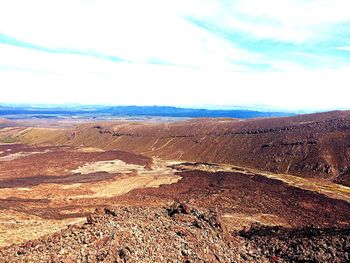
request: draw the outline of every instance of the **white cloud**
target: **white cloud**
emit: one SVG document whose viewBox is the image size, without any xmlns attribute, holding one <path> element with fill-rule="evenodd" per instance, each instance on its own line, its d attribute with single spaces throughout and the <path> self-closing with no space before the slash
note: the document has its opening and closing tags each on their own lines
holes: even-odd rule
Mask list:
<svg viewBox="0 0 350 263">
<path fill-rule="evenodd" d="M 8 67 L 32 71 L 43 72 L 54 74 L 68 75 L 87 74 L 101 74 L 106 73 L 106 70 L 112 69 L 115 64 L 110 61 L 87 56 L 64 54 L 49 53 L 45 52 L 3 44 L 0 44 L 0 65 Z"/>
<path fill-rule="evenodd" d="M 262 1 L 237 1 L 228 6 L 219 1 L 209 0 L 181 0 L 177 1 L 155 0 L 146 1 L 98 0 L 84 1 L 72 0 L 49 1 L 45 0 L 0 0 L 0 33 L 9 35 L 20 40 L 51 48 L 63 48 L 90 51 L 117 56 L 133 62 L 116 63 L 95 57 L 67 54 L 58 54 L 0 44 L 0 65 L 7 70 L 0 70 L 1 90 L 0 101 L 58 103 L 77 102 L 84 103 L 160 105 L 230 105 L 263 104 L 285 108 L 322 108 L 350 107 L 347 84 L 350 73 L 349 68 L 307 70 L 299 64 L 284 60 L 277 60 L 239 48 L 229 41 L 197 27 L 186 20 L 185 16 L 195 17 L 229 30 L 239 30 L 259 38 L 268 38 L 299 43 L 320 36 L 320 23 L 330 24 L 349 21 L 348 1 L 333 0 L 303 1 L 284 0 Z M 268 63 L 281 72 L 251 72 L 243 63 Z M 162 61 L 184 66 L 151 65 L 148 60 Z M 347 45 L 337 49 L 348 50 Z"/>
<path fill-rule="evenodd" d="M 184 6 L 185 2 L 181 1 L 176 5 L 169 1 L 154 0 L 150 1 L 113 1 L 109 0 L 101 1 L 82 1 L 72 0 L 52 1 L 40 0 L 26 1 L 14 0 L 12 1 L 0 1 L 0 32 L 13 36 L 21 40 L 52 48 L 65 48 L 89 51 L 90 50 L 105 54 L 118 56 L 127 60 L 135 62 L 144 62 L 151 59 L 156 59 L 170 63 L 198 67 L 211 67 L 232 68 L 226 59 L 240 60 L 245 59 L 254 59 L 255 55 L 236 47 L 232 43 L 213 36 L 209 33 L 194 26 L 181 17 L 185 13 Z M 198 7 L 198 3 L 192 7 Z"/>
<path fill-rule="evenodd" d="M 238 0 L 236 1 L 223 1 L 220 7 L 214 8 L 209 13 L 202 15 L 194 15 L 230 31 L 235 30 L 244 32 L 261 39 L 273 39 L 296 43 L 303 43 L 312 40 L 318 40 L 327 38 L 332 29 L 333 25 L 350 21 L 350 2 L 346 0 L 273 0 L 266 1 L 262 0 L 249 1 L 243 0 Z"/>
<path fill-rule="evenodd" d="M 350 46 L 340 46 L 342 47 L 338 47 L 335 49 L 345 51 L 350 51 Z"/>
<path fill-rule="evenodd" d="M 239 0 L 236 7 L 239 12 L 259 18 L 265 18 L 277 21 L 284 25 L 295 26 L 305 26 L 332 23 L 342 23 L 350 20 L 350 14 L 348 11 L 350 8 L 350 3 L 346 0 L 271 0 L 267 1 L 261 0 L 249 1 Z"/>
<path fill-rule="evenodd" d="M 3 44 L 0 48 L 0 57 L 4 58 L 3 62 L 18 70 L 0 71 L 1 87 L 1 101 L 14 102 L 69 103 L 77 102 L 82 103 L 120 104 L 161 105 L 245 105 L 264 104 L 283 108 L 298 109 L 323 109 L 341 107 L 350 107 L 347 83 L 350 70 L 346 68 L 330 71 L 315 70 L 311 71 L 296 67 L 290 68 L 286 65 L 286 72 L 274 72 L 260 73 L 225 71 L 213 69 L 195 69 L 171 66 L 155 65 L 140 63 L 115 63 L 99 59 L 73 55 L 60 55 L 12 47 L 4 47 Z M 36 71 L 19 70 L 28 67 Z M 19 55 L 14 59 L 13 54 Z M 47 73 L 49 71 L 55 74 Z"/>
</svg>

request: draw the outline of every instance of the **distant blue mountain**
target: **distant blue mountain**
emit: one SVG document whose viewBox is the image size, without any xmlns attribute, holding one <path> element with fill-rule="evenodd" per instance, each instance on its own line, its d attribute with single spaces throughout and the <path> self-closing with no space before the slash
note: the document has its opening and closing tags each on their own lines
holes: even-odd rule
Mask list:
<svg viewBox="0 0 350 263">
<path fill-rule="evenodd" d="M 8 116 L 16 118 L 17 115 L 25 115 L 40 118 L 52 118 L 73 116 L 90 117 L 104 117 L 102 116 L 111 117 L 177 117 L 200 118 L 198 117 L 217 118 L 221 117 L 228 118 L 239 118 L 244 119 L 249 118 L 290 116 L 294 114 L 283 112 L 257 111 L 244 109 L 222 110 L 215 109 L 215 110 L 204 109 L 184 108 L 165 106 L 51 106 L 44 107 L 40 106 L 7 106 L 0 106 L 0 116 Z"/>
</svg>

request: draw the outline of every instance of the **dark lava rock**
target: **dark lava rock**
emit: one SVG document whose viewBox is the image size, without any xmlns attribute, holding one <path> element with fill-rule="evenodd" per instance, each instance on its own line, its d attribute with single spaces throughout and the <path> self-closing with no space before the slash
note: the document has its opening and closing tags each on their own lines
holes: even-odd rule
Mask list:
<svg viewBox="0 0 350 263">
<path fill-rule="evenodd" d="M 337 227 L 328 228 L 306 227 L 298 229 L 289 229 L 277 226 L 273 227 L 263 226 L 259 224 L 255 224 L 248 230 L 238 232 L 238 235 L 244 238 L 246 243 L 245 245 L 246 249 L 251 248 L 249 253 L 242 253 L 241 258 L 247 258 L 247 254 L 256 258 L 267 258 L 272 262 L 349 262 L 350 242 L 350 228 L 335 228 Z"/>
<path fill-rule="evenodd" d="M 191 213 L 191 209 L 190 208 L 187 204 L 178 202 L 174 202 L 168 209 L 167 207 L 168 215 L 170 216 L 174 216 L 176 214 L 189 214 Z"/>
</svg>

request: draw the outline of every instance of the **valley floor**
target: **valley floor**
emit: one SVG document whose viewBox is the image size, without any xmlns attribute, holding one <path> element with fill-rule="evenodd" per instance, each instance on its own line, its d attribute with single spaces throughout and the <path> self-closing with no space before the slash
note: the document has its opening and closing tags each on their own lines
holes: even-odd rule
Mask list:
<svg viewBox="0 0 350 263">
<path fill-rule="evenodd" d="M 345 252 L 350 246 L 346 233 L 350 227 L 350 191 L 348 187 L 325 181 L 271 173 L 230 165 L 164 160 L 121 151 L 106 151 L 89 147 L 41 146 L 18 144 L 2 144 L 0 148 L 0 253 L 0 261 L 11 262 L 25 260 L 48 262 L 62 259 L 65 263 L 75 258 L 85 262 L 104 260 L 108 262 L 113 260 L 139 262 L 172 260 L 176 262 L 187 261 L 217 261 L 226 262 L 230 259 L 240 261 L 263 259 L 270 260 L 275 256 L 283 261 L 283 253 L 273 251 L 265 245 L 271 241 L 260 237 L 263 227 L 272 227 L 271 238 L 275 226 L 283 227 L 281 231 L 304 228 L 334 229 L 334 239 L 320 255 L 313 253 L 309 245 L 306 250 L 318 260 L 329 257 L 341 262 L 349 256 Z M 254 226 L 261 230 L 255 236 L 240 233 Z M 264 246 L 264 254 L 259 254 L 258 246 Z M 331 233 L 326 230 L 318 236 Z"/>
</svg>

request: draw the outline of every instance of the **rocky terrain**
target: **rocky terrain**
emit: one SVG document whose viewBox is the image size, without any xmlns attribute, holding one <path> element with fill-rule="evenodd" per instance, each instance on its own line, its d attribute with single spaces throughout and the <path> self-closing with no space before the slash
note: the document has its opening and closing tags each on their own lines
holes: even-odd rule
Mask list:
<svg viewBox="0 0 350 263">
<path fill-rule="evenodd" d="M 229 262 L 238 257 L 236 251 L 224 237 L 215 213 L 208 211 L 204 212 L 181 204 L 176 203 L 166 208 L 150 208 L 140 207 L 97 210 L 87 217 L 87 221 L 81 226 L 73 225 L 53 235 L 44 236 L 40 239 L 27 242 L 21 245 L 14 245 L 0 251 L 0 261 L 5 262 L 110 262 L 212 262 Z"/>
<path fill-rule="evenodd" d="M 350 185 L 350 111 L 336 111 L 332 112 L 296 116 L 292 117 L 258 119 L 248 120 L 226 119 L 197 119 L 172 123 L 116 122 L 103 122 L 91 124 L 83 124 L 71 129 L 27 129 L 16 138 L 26 143 L 43 143 L 47 144 L 97 147 L 107 150 L 118 150 L 150 156 L 156 156 L 166 159 L 176 159 L 189 161 L 232 164 L 260 169 L 277 173 L 286 173 L 311 178 L 320 178 L 346 185 Z"/>
<path fill-rule="evenodd" d="M 268 227 L 257 224 L 252 226 L 249 230 L 243 230 L 233 234 L 238 235 L 245 239 L 245 243 L 243 247 L 240 255 L 242 259 L 247 260 L 257 261 L 264 257 L 276 262 L 350 262 L 350 228 L 338 228 L 334 227 L 325 229 L 314 227 L 306 227 L 299 229 L 288 229 L 281 227 Z"/>
<path fill-rule="evenodd" d="M 350 112 L 343 111 L 291 117 L 246 120 L 228 119 L 198 119 L 168 123 L 119 121 L 66 123 L 52 122 L 48 125 L 11 122 L 3 121 L 0 130 L 0 262 L 251 262 L 349 262 L 350 199 L 350 168 Z"/>
<path fill-rule="evenodd" d="M 4 249 L 0 250 L 0 259 L 4 262 L 302 262 L 348 262 L 350 258 L 350 228 L 343 229 L 335 228 L 323 229 L 312 227 L 291 230 L 280 227 L 269 227 L 256 224 L 247 229 L 236 232 L 228 233 L 223 230 L 220 216 L 217 212 L 206 210 L 199 210 L 184 203 L 176 202 L 164 208 L 128 207 L 113 209 L 108 208 L 97 210 L 88 216 L 86 222 L 81 225 L 71 225 L 67 228 L 52 235 L 47 235 L 20 245 L 13 245 Z"/>
</svg>

